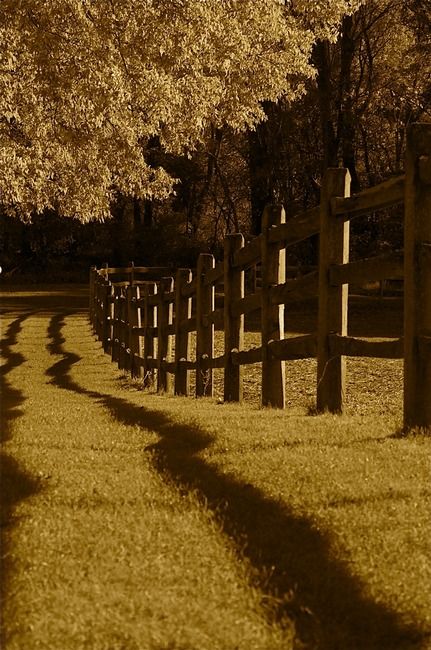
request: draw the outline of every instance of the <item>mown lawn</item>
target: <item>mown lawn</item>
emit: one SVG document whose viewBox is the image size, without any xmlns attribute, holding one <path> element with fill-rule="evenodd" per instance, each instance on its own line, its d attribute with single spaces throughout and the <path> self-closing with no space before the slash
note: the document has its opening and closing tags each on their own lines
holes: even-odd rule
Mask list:
<svg viewBox="0 0 431 650">
<path fill-rule="evenodd" d="M 219 404 L 217 398 L 198 400 L 151 394 L 118 372 L 94 340 L 83 310 L 60 301 L 38 309 L 23 302 L 3 317 L 3 422 L 3 484 L 2 555 L 6 578 L 3 582 L 3 646 L 6 650 L 37 649 L 170 650 L 316 648 L 328 650 L 431 649 L 431 539 L 430 438 L 420 434 L 401 437 L 400 362 L 351 361 L 346 416 L 309 415 L 314 393 L 314 361 L 288 363 L 289 408 L 282 412 L 260 408 L 253 396 L 257 380 L 252 368 L 247 369 L 245 406 Z"/>
</svg>

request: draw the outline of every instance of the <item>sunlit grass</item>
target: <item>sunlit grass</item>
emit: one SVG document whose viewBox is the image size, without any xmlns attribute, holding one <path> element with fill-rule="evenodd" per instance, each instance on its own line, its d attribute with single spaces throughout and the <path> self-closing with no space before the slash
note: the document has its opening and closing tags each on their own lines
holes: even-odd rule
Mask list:
<svg viewBox="0 0 431 650">
<path fill-rule="evenodd" d="M 367 416 L 303 416 L 295 409 L 283 412 L 246 406 L 218 405 L 208 400 L 186 400 L 175 398 L 143 396 L 142 405 L 152 411 L 160 411 L 170 421 L 184 427 L 192 425 L 210 436 L 211 443 L 201 450 L 196 443 L 197 457 L 206 463 L 216 476 L 215 481 L 227 476 L 227 486 L 206 488 L 205 479 L 211 480 L 210 474 L 201 476 L 192 461 L 185 471 L 175 459 L 176 452 L 184 466 L 193 454 L 181 457 L 183 440 L 175 441 L 168 431 L 163 438 L 169 448 L 164 465 L 170 475 L 178 473 L 180 483 L 197 484 L 208 497 L 221 502 L 230 498 L 229 481 L 258 490 L 263 498 L 278 504 L 285 517 L 277 533 L 277 521 L 272 520 L 273 532 L 271 540 L 256 542 L 288 568 L 294 568 L 306 583 L 307 597 L 317 610 L 315 616 L 332 616 L 335 621 L 341 615 L 361 620 L 360 605 L 357 598 L 341 603 L 346 586 L 337 584 L 336 571 L 326 565 L 336 559 L 346 566 L 365 598 L 397 613 L 400 623 L 416 626 L 427 639 L 431 631 L 431 537 L 430 438 L 422 435 L 399 437 L 399 418 L 372 413 Z M 322 575 L 313 575 L 316 565 L 307 573 L 308 549 L 304 556 L 300 535 L 287 550 L 295 556 L 286 559 L 283 555 L 284 538 L 295 518 L 305 518 L 311 528 L 320 532 L 329 543 L 328 556 L 315 560 L 329 584 L 322 588 Z M 253 526 L 260 528 L 254 519 L 265 515 L 265 507 L 260 503 L 254 513 L 255 499 L 244 496 L 244 510 L 250 509 L 240 524 L 249 533 Z M 342 630 L 336 647 L 379 647 L 372 635 L 378 633 L 379 617 L 367 613 L 371 645 L 350 645 Z M 326 598 L 334 600 L 328 611 L 320 600 Z M 328 622 L 310 622 L 310 627 L 326 627 Z M 406 647 L 391 640 L 388 647 Z M 335 635 L 334 627 L 330 627 L 329 634 Z M 319 629 L 320 636 L 329 631 Z M 264 525 L 259 534 L 265 535 Z"/>
<path fill-rule="evenodd" d="M 8 373 L 8 382 L 23 391 L 22 415 L 15 420 L 11 437 L 4 445 L 4 450 L 35 483 L 33 493 L 16 504 L 11 518 L 6 523 L 3 539 L 7 554 L 8 580 L 3 612 L 4 649 L 19 649 L 180 648 L 289 648 L 292 630 L 270 624 L 262 614 L 261 596 L 250 582 L 252 572 L 245 561 L 239 564 L 231 543 L 226 540 L 213 513 L 194 492 L 178 491 L 174 485 L 162 479 L 153 466 L 151 448 L 159 437 L 133 416 L 130 423 L 120 422 L 103 401 L 108 395 L 128 399 L 127 391 L 120 391 L 112 367 L 94 343 L 84 319 L 72 317 L 65 331 L 68 351 L 88 354 L 76 367 L 79 392 L 59 388 L 45 372 L 63 357 L 49 354 L 46 348 L 48 318 L 34 316 L 22 323 L 18 347 L 26 361 Z M 65 376 L 60 365 L 56 372 L 60 381 Z"/>
<path fill-rule="evenodd" d="M 249 648 L 268 649 L 300 647 L 298 639 L 308 648 L 377 650 L 431 647 L 431 541 L 430 437 L 420 436 L 397 437 L 401 424 L 400 363 L 368 360 L 351 361 L 347 400 L 348 416 L 308 415 L 314 397 L 315 361 L 288 363 L 288 407 L 284 412 L 258 408 L 258 370 L 247 369 L 246 405 L 219 404 L 216 399 L 177 398 L 150 393 L 118 372 L 94 340 L 84 316 L 33 316 L 24 321 L 9 352 L 19 352 L 26 360 L 7 372 L 8 387 L 21 390 L 24 398 L 3 449 L 33 483 L 33 491 L 17 500 L 4 535 L 9 570 L 3 616 L 7 650 L 26 648 L 163 649 Z"/>
</svg>

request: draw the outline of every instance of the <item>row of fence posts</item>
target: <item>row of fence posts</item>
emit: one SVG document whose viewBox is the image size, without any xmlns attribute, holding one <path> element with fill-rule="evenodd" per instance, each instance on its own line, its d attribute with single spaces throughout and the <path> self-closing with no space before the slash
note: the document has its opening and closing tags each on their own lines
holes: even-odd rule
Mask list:
<svg viewBox="0 0 431 650">
<path fill-rule="evenodd" d="M 189 330 L 182 325 L 191 318 L 192 300 L 186 288 L 191 279 L 191 270 L 179 268 L 174 279 L 164 277 L 156 284 L 151 282 L 135 286 L 132 276 L 127 290 L 109 283 L 92 270 L 90 308 L 92 321 L 105 349 L 111 348 L 112 359 L 122 367 L 129 363 L 131 371 L 147 379 L 157 367 L 157 390 L 169 390 L 169 372 L 165 362 L 170 356 L 171 334 L 175 334 L 175 358 L 169 368 L 174 374 L 174 392 L 179 395 L 189 395 Z M 431 125 L 415 124 L 408 132 L 405 191 L 404 302 L 404 419 L 406 426 L 431 427 Z M 342 410 L 345 391 L 345 358 L 341 354 L 331 355 L 329 342 L 330 334 L 347 335 L 348 285 L 331 286 L 329 279 L 330 266 L 347 263 L 349 254 L 349 221 L 333 215 L 330 201 L 335 197 L 348 197 L 350 193 L 350 175 L 346 169 L 330 169 L 326 174 L 321 192 L 317 350 L 317 409 L 338 412 Z M 269 289 L 285 281 L 285 249 L 280 242 L 273 243 L 269 235 L 271 228 L 284 222 L 284 210 L 279 206 L 268 206 L 263 215 L 261 256 L 262 280 L 261 296 L 262 384 L 262 405 L 285 407 L 285 361 L 270 354 L 268 343 L 284 339 L 284 304 L 273 305 Z M 241 401 L 243 366 L 240 361 L 244 332 L 244 314 L 236 307 L 244 295 L 244 269 L 231 264 L 233 257 L 245 245 L 241 233 L 226 236 L 224 247 L 224 311 L 223 318 L 224 340 L 224 401 Z M 196 396 L 213 395 L 212 369 L 210 363 L 214 355 L 214 324 L 210 315 L 214 308 L 214 285 L 205 280 L 214 267 L 213 255 L 201 254 L 198 259 L 196 274 Z M 149 301 L 157 293 L 157 316 Z M 165 301 L 165 295 L 175 290 L 174 303 Z M 154 337 L 157 328 L 157 361 L 154 357 Z M 131 307 L 138 299 L 142 306 L 140 310 Z M 175 332 L 171 329 L 175 304 Z M 142 328 L 143 335 L 136 336 L 135 327 Z M 135 360 L 139 357 L 144 359 L 137 365 Z M 126 299 L 119 298 L 124 290 Z"/>
<path fill-rule="evenodd" d="M 153 382 L 153 370 L 157 368 L 157 390 L 165 391 L 170 389 L 170 375 L 164 362 L 171 357 L 171 324 L 175 325 L 175 358 L 173 363 L 174 391 L 177 395 L 189 395 L 189 365 L 190 331 L 182 326 L 192 315 L 192 296 L 188 295 L 187 286 L 192 281 L 192 270 L 178 269 L 174 277 L 163 277 L 157 282 L 134 283 L 133 272 L 129 274 L 127 287 L 122 282 L 117 285 L 98 275 L 92 269 L 90 306 L 91 318 L 105 351 L 111 353 L 112 361 L 117 362 L 120 369 L 127 369 L 147 382 Z M 284 305 L 272 305 L 268 289 L 285 281 L 285 252 L 279 243 L 270 243 L 268 237 L 269 228 L 285 221 L 285 211 L 279 206 L 268 206 L 264 213 L 263 221 L 261 297 L 262 365 L 262 403 L 268 406 L 285 407 L 284 362 L 271 357 L 267 350 L 268 342 L 282 339 L 284 335 Z M 243 365 L 235 363 L 234 355 L 243 349 L 244 333 L 244 315 L 232 307 L 245 296 L 245 271 L 232 264 L 233 255 L 244 247 L 244 237 L 239 233 L 226 236 L 224 246 L 224 272 L 221 281 L 224 287 L 223 327 L 224 333 L 224 401 L 241 401 L 243 392 Z M 210 366 L 214 355 L 214 324 L 210 316 L 215 308 L 215 286 L 205 280 L 215 265 L 214 255 L 201 253 L 198 258 L 196 273 L 195 303 L 196 335 L 196 396 L 211 396 L 213 392 L 213 370 Z M 174 302 L 167 302 L 164 297 L 175 291 Z M 157 364 L 155 358 L 154 334 L 157 330 Z M 156 308 L 149 303 L 155 294 L 157 298 Z M 137 336 L 136 328 L 142 328 L 143 336 Z M 142 364 L 135 361 L 139 357 L 144 360 Z M 142 309 L 135 309 L 138 300 Z"/>
</svg>

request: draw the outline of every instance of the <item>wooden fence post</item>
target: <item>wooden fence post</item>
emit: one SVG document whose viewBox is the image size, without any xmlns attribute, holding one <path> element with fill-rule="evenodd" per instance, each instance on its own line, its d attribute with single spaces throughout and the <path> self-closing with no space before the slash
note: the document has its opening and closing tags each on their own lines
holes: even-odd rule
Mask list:
<svg viewBox="0 0 431 650">
<path fill-rule="evenodd" d="M 98 275 L 96 279 L 95 290 L 95 314 L 94 333 L 101 342 L 103 335 L 102 336 L 103 325 L 103 315 L 104 311 L 103 300 L 103 288 L 105 283 L 105 279 Z"/>
<path fill-rule="evenodd" d="M 119 321 L 118 334 L 119 342 L 118 363 L 118 367 L 121 371 L 126 368 L 126 359 L 127 339 L 126 341 L 127 332 L 126 328 L 127 312 L 126 291 L 124 287 L 120 287 L 119 308 Z"/>
<path fill-rule="evenodd" d="M 205 284 L 205 273 L 214 268 L 215 262 L 213 255 L 207 254 L 201 254 L 198 259 L 197 270 L 196 307 L 196 360 L 197 364 L 196 375 L 196 396 L 213 396 L 213 370 L 206 365 L 205 360 L 213 358 L 214 342 L 214 324 L 207 322 L 207 317 L 214 308 L 214 299 L 215 295 L 214 286 Z"/>
<path fill-rule="evenodd" d="M 341 355 L 331 356 L 329 350 L 329 334 L 334 333 L 347 336 L 348 285 L 334 286 L 329 285 L 329 270 L 331 265 L 347 263 L 349 256 L 349 221 L 343 221 L 342 217 L 333 216 L 331 210 L 331 198 L 336 197 L 350 197 L 350 172 L 346 169 L 334 168 L 327 170 L 322 184 L 320 207 L 319 281 L 318 332 L 317 336 L 318 346 L 317 359 L 318 363 L 317 374 L 317 411 L 342 412 L 345 390 L 345 359 Z"/>
<path fill-rule="evenodd" d="M 119 330 L 120 326 L 120 287 L 114 285 L 113 292 L 113 314 L 112 335 L 112 339 L 111 360 L 114 362 L 118 362 L 119 358 L 120 334 Z"/>
<path fill-rule="evenodd" d="M 144 375 L 143 382 L 145 387 L 151 387 L 154 383 L 154 368 L 148 364 L 149 360 L 153 361 L 155 357 L 155 348 L 153 331 L 157 324 L 157 319 L 155 306 L 149 304 L 149 299 L 157 293 L 157 285 L 153 282 L 147 282 L 143 285 L 144 307 L 143 321 L 144 331 L 144 367 L 143 371 Z"/>
<path fill-rule="evenodd" d="M 108 352 L 112 341 L 112 287 L 111 283 L 108 279 L 103 282 L 102 288 L 102 343 L 104 352 Z"/>
<path fill-rule="evenodd" d="M 140 290 L 138 285 L 132 285 L 128 287 L 127 295 L 128 301 L 129 344 L 130 360 L 129 369 L 133 378 L 143 377 L 143 369 L 141 363 L 136 362 L 136 357 L 143 357 L 143 340 L 141 336 L 137 334 L 134 330 L 135 327 L 141 327 L 141 309 L 137 303 L 140 297 Z"/>
<path fill-rule="evenodd" d="M 431 124 L 413 124 L 408 130 L 407 138 L 405 200 L 405 212 L 404 273 L 405 277 L 404 318 L 404 428 L 421 427 L 431 434 Z"/>
<path fill-rule="evenodd" d="M 131 372 L 131 362 L 132 364 L 131 351 L 130 323 L 131 315 L 131 294 L 130 292 L 131 286 L 129 283 L 123 290 L 123 324 L 122 335 L 123 367 L 127 372 Z"/>
<path fill-rule="evenodd" d="M 244 247 L 244 237 L 240 234 L 232 234 L 226 236 L 224 243 L 224 401 L 242 401 L 242 365 L 233 365 L 231 352 L 235 349 L 241 350 L 243 346 L 244 326 L 244 315 L 233 316 L 232 307 L 234 303 L 244 297 L 244 270 L 233 268 L 232 261 L 235 252 Z"/>
<path fill-rule="evenodd" d="M 261 261 L 262 266 L 261 313 L 262 361 L 262 406 L 270 406 L 284 409 L 285 403 L 285 362 L 281 360 L 272 358 L 268 349 L 268 345 L 271 340 L 282 340 L 284 336 L 284 305 L 275 305 L 271 303 L 270 288 L 285 281 L 285 250 L 280 243 L 269 243 L 269 231 L 271 227 L 285 223 L 285 211 L 281 205 L 268 205 L 264 210 L 262 222 L 262 238 Z"/>
<path fill-rule="evenodd" d="M 178 269 L 176 274 L 175 287 L 175 362 L 176 366 L 175 373 L 174 391 L 176 395 L 189 395 L 189 373 L 186 366 L 181 361 L 188 361 L 190 335 L 188 330 L 184 329 L 184 324 L 186 320 L 191 318 L 192 310 L 192 298 L 182 296 L 184 287 L 191 281 L 192 277 L 191 269 Z"/>
<path fill-rule="evenodd" d="M 157 370 L 157 392 L 167 392 L 170 387 L 170 375 L 163 366 L 164 362 L 169 361 L 171 354 L 171 337 L 168 331 L 169 326 L 172 324 L 173 306 L 173 302 L 167 302 L 164 295 L 173 291 L 174 279 L 170 277 L 161 279 L 159 284 L 160 288 L 157 312 L 158 331 L 157 354 L 158 365 Z"/>
<path fill-rule="evenodd" d="M 95 279 L 94 294 L 94 317 L 93 330 L 98 339 L 101 340 L 101 280 L 101 276 L 98 274 Z"/>
</svg>

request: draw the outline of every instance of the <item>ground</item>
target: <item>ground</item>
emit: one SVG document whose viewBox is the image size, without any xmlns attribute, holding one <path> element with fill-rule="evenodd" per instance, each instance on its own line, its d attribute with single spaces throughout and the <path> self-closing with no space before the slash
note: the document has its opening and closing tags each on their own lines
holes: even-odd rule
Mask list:
<svg viewBox="0 0 431 650">
<path fill-rule="evenodd" d="M 258 408 L 258 369 L 246 370 L 246 405 L 219 405 L 216 399 L 175 398 L 145 391 L 118 371 L 93 336 L 87 317 L 86 287 L 52 288 L 42 292 L 8 291 L 2 295 L 2 477 L 3 647 L 7 649 L 183 650 L 307 648 L 325 650 L 431 649 L 431 540 L 430 439 L 422 435 L 400 436 L 402 368 L 399 361 L 358 360 L 350 363 L 345 416 L 311 416 L 314 395 L 315 361 L 287 364 L 288 406 L 285 412 Z M 373 309 L 355 314 L 352 326 L 362 336 L 364 323 L 377 335 L 400 328 L 399 310 L 389 301 L 384 318 Z M 308 311 L 291 318 L 294 331 L 307 331 L 312 325 Z M 253 346 L 255 333 L 246 339 Z"/>
</svg>

